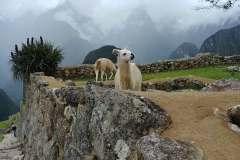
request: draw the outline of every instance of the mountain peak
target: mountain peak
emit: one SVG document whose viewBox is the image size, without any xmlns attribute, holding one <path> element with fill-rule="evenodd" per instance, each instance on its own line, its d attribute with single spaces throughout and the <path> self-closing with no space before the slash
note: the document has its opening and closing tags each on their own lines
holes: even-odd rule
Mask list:
<svg viewBox="0 0 240 160">
<path fill-rule="evenodd" d="M 73 8 L 70 1 L 68 0 L 65 1 L 65 2 L 59 5 L 55 8 L 53 9 L 56 10 L 62 10 L 73 9 Z"/>
<path fill-rule="evenodd" d="M 217 32 L 205 40 L 200 48 L 199 52 L 203 53 L 208 52 L 216 54 L 220 56 L 226 56 L 235 55 L 233 54 L 239 55 L 240 45 L 239 47 L 240 39 L 239 35 L 240 33 L 240 25 L 237 25 L 237 26 L 227 29 L 222 29 Z"/>
<path fill-rule="evenodd" d="M 193 57 L 198 53 L 198 49 L 196 45 L 192 43 L 188 42 L 185 42 L 183 43 L 174 51 L 169 55 L 169 59 L 176 59 L 189 57 Z"/>
<path fill-rule="evenodd" d="M 143 8 L 136 8 L 132 9 L 132 11 L 130 15 L 127 19 L 126 21 L 144 21 L 146 19 L 150 19 L 150 18 L 145 9 Z"/>
</svg>

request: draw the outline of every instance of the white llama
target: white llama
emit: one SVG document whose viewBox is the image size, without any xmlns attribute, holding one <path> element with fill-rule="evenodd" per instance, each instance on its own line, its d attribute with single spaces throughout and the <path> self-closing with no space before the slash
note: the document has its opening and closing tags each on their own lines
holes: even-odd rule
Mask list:
<svg viewBox="0 0 240 160">
<path fill-rule="evenodd" d="M 133 63 L 129 62 L 134 59 L 134 54 L 130 51 L 128 49 L 130 45 L 130 41 L 125 48 L 121 50 L 117 49 L 113 49 L 113 55 L 114 53 L 118 55 L 117 59 L 118 63 L 118 68 L 117 72 L 115 76 L 115 89 L 120 90 L 125 90 L 129 89 L 132 90 L 141 91 L 142 77 L 141 73 L 137 66 Z"/>
</svg>

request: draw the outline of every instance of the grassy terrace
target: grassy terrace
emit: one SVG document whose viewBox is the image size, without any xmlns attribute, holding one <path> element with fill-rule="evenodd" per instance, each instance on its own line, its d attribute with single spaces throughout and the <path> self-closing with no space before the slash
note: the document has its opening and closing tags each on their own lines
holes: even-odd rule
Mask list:
<svg viewBox="0 0 240 160">
<path fill-rule="evenodd" d="M 8 126 L 7 122 L 9 121 L 7 120 L 3 121 L 1 121 L 0 124 L 0 128 L 3 128 L 7 130 Z M 4 137 L 2 136 L 4 135 L 0 134 L 0 143 L 2 141 Z"/>
<path fill-rule="evenodd" d="M 224 78 L 229 78 L 234 77 L 232 78 L 240 79 L 240 72 L 230 72 L 226 71 L 226 70 L 228 66 L 232 66 L 234 65 L 215 65 L 217 66 L 213 66 L 194 68 L 188 69 L 178 70 L 163 72 L 155 73 L 143 74 L 143 81 L 145 81 L 155 79 L 167 78 L 167 77 L 171 78 L 175 77 L 192 75 L 193 76 L 207 78 L 216 80 Z M 87 81 L 91 79 L 95 79 L 95 77 L 90 77 L 92 78 L 82 78 L 72 79 L 73 82 L 86 81 Z M 240 66 L 240 64 L 235 64 L 234 66 Z"/>
<path fill-rule="evenodd" d="M 216 80 L 224 78 L 229 78 L 234 77 L 232 78 L 240 79 L 240 72 L 229 72 L 226 70 L 228 66 L 233 66 L 231 65 L 219 65 L 217 66 L 212 66 L 195 68 L 180 70 L 169 71 L 165 72 L 153 73 L 147 74 L 143 74 L 143 81 L 154 79 L 165 78 L 170 77 L 186 76 L 191 75 L 193 76 L 207 78 Z M 240 66 L 240 64 L 236 65 L 239 66 Z"/>
<path fill-rule="evenodd" d="M 0 128 L 2 128 L 7 129 L 8 127 L 8 123 L 7 125 L 8 121 L 9 120 L 4 120 L 6 121 L 1 121 L 0 124 Z"/>
</svg>

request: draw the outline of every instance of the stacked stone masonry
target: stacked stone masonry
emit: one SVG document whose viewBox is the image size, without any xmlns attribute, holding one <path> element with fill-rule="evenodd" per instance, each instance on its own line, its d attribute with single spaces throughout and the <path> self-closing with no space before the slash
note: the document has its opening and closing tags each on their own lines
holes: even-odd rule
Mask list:
<svg viewBox="0 0 240 160">
<path fill-rule="evenodd" d="M 138 68 L 140 69 L 141 73 L 152 73 L 163 72 L 168 71 L 185 69 L 192 68 L 207 66 L 214 65 L 233 64 L 240 63 L 240 55 L 232 56 L 219 56 L 209 53 L 201 53 L 203 54 L 198 54 L 197 56 L 190 58 L 185 58 L 173 60 L 161 60 L 156 62 L 143 64 L 137 64 Z M 73 66 L 59 67 L 55 73 L 54 77 L 57 78 L 83 78 L 94 77 L 95 75 L 94 68 L 93 64 L 80 64 L 82 65 Z"/>
</svg>

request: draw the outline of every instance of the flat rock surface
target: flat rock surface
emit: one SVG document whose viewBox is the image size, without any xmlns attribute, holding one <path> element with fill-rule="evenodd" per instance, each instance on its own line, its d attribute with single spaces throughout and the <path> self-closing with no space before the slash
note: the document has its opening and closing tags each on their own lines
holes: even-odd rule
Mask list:
<svg viewBox="0 0 240 160">
<path fill-rule="evenodd" d="M 9 134 L 5 134 L 4 137 L 3 141 L 0 144 L 0 159 L 3 160 L 21 160 L 23 159 L 23 155 L 21 145 L 18 141 L 16 137 L 11 133 Z"/>
</svg>

